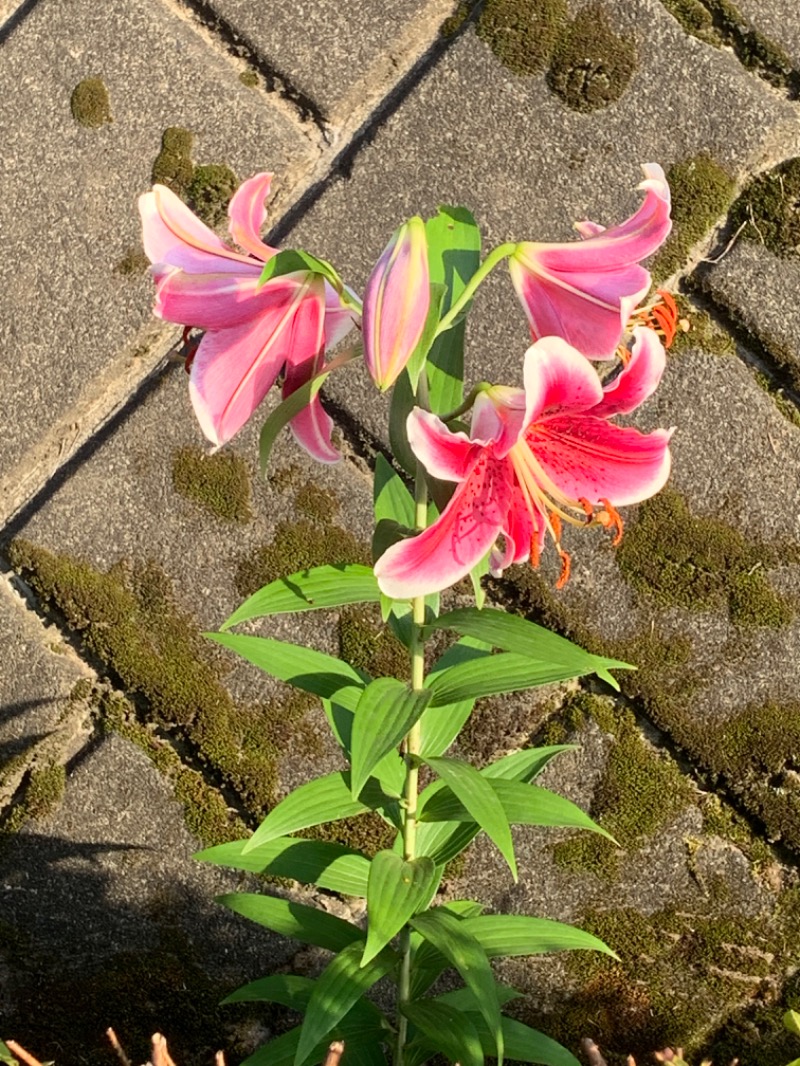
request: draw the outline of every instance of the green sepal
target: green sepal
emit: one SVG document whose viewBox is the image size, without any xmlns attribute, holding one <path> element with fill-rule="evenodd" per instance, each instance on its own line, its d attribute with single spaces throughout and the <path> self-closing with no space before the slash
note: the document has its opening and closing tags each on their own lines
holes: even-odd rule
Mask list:
<svg viewBox="0 0 800 1066">
<path fill-rule="evenodd" d="M 363 948 L 364 934 L 358 927 L 328 912 L 284 899 L 261 894 L 243 893 L 233 893 L 217 896 L 216 901 L 231 910 L 281 935 L 290 937 L 301 942 L 337 952 L 357 943 L 359 956 Z"/>
<path fill-rule="evenodd" d="M 317 980 L 307 1006 L 293 1066 L 304 1066 L 311 1057 L 319 1041 L 329 1033 L 371 986 L 397 966 L 400 957 L 387 947 L 367 965 L 361 966 L 361 942 L 354 942 L 341 950 L 331 961 Z"/>
<path fill-rule="evenodd" d="M 367 901 L 368 925 L 367 940 L 361 964 L 366 965 L 381 951 L 402 928 L 410 918 L 429 903 L 438 880 L 436 867 L 431 859 L 424 857 L 408 861 L 391 851 L 386 850 L 377 853 L 371 863 L 366 897 Z"/>
<path fill-rule="evenodd" d="M 420 717 L 430 700 L 429 690 L 415 691 L 395 678 L 383 677 L 372 681 L 363 691 L 354 712 L 351 737 L 351 785 L 354 796 L 358 796 L 367 780 L 380 760 L 396 747 Z"/>
<path fill-rule="evenodd" d="M 328 262 L 303 251 L 291 249 L 285 249 L 274 254 L 265 264 L 258 282 L 259 287 L 265 284 L 272 279 L 291 273 L 304 272 L 310 272 L 321 276 L 330 283 L 340 296 L 344 293 L 344 285 L 341 278 L 333 266 Z"/>
<path fill-rule="evenodd" d="M 370 861 L 358 851 L 333 842 L 293 837 L 281 837 L 245 851 L 246 840 L 231 841 L 202 850 L 194 855 L 194 859 L 226 867 L 283 878 L 291 878 L 303 884 L 313 884 L 325 889 L 347 895 L 362 897 L 366 896 L 370 867 Z"/>
<path fill-rule="evenodd" d="M 371 567 L 353 563 L 338 563 L 307 569 L 276 579 L 253 594 L 222 624 L 219 631 L 224 631 L 237 624 L 257 618 L 279 614 L 338 607 L 358 603 L 379 602 L 380 592 Z"/>
<path fill-rule="evenodd" d="M 462 1066 L 483 1066 L 484 1060 L 483 1048 L 478 1034 L 470 1017 L 450 1004 L 434 1000 L 424 1000 L 402 1005 L 402 1012 L 424 1036 L 426 1045 L 445 1055 L 447 1059 Z"/>
<path fill-rule="evenodd" d="M 508 864 L 515 882 L 518 878 L 513 842 L 508 819 L 502 804 L 490 781 L 468 762 L 444 757 L 436 757 L 423 760 L 442 780 L 463 805 L 472 817 L 472 821 L 485 831 L 498 848 Z"/>
</svg>

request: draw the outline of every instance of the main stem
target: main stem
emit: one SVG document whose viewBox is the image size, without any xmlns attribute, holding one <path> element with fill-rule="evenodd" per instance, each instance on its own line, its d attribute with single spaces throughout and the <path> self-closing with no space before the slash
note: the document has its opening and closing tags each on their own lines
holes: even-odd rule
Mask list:
<svg viewBox="0 0 800 1066">
<path fill-rule="evenodd" d="M 407 862 L 416 858 L 416 845 L 420 728 L 418 721 L 410 730 L 405 739 L 406 776 L 404 794 L 403 857 Z M 423 595 L 412 599 L 411 678 L 412 688 L 418 692 L 424 688 L 424 640 L 422 634 L 425 618 L 425 600 Z M 411 931 L 407 925 L 401 933 L 401 948 L 402 958 L 398 990 L 398 1008 L 410 1000 L 411 972 Z M 415 527 L 421 530 L 427 526 L 427 488 L 424 475 L 419 468 L 415 485 Z M 407 1019 L 399 1009 L 395 1066 L 403 1066 L 405 1045 L 407 1037 Z"/>
</svg>

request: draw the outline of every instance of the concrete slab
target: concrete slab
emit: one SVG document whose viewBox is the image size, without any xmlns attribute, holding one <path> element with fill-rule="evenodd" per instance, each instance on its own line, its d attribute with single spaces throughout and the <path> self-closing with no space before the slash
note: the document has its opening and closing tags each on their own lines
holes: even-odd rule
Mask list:
<svg viewBox="0 0 800 1066">
<path fill-rule="evenodd" d="M 453 11 L 451 0 L 404 0 L 388 8 L 365 1 L 346 7 L 329 0 L 318 3 L 273 3 L 267 8 L 257 0 L 202 0 L 201 9 L 211 21 L 220 16 L 235 34 L 289 86 L 314 102 L 324 120 L 336 127 L 346 122 L 352 126 L 355 116 L 366 117 L 369 104 L 383 95 L 437 37 L 440 24 Z"/>
<path fill-rule="evenodd" d="M 783 0 L 737 0 L 736 8 L 751 24 L 764 40 L 765 50 L 768 55 L 771 50 L 771 46 L 788 57 L 796 73 L 800 68 L 800 28 L 792 18 Z"/>
<path fill-rule="evenodd" d="M 211 50 L 190 25 L 157 2 L 93 4 L 89 0 L 43 1 L 30 8 L 5 41 L 0 91 L 17 109 L 7 128 L 0 203 L 0 224 L 7 250 L 0 273 L 0 343 L 8 354 L 0 372 L 0 418 L 6 428 L 0 448 L 0 466 L 5 470 L 18 463 L 30 447 L 88 391 L 101 373 L 117 363 L 121 370 L 139 357 L 137 332 L 150 322 L 151 284 L 134 259 L 129 273 L 125 258 L 140 247 L 137 195 L 151 185 L 151 171 L 165 127 L 182 126 L 195 133 L 194 160 L 205 163 L 228 163 L 241 178 L 260 168 L 274 169 L 287 187 L 309 161 L 311 148 L 303 133 L 279 105 L 245 87 L 223 51 Z M 73 89 L 87 77 L 100 78 L 107 88 L 112 121 L 93 129 L 78 125 L 69 110 Z"/>
<path fill-rule="evenodd" d="M 61 761 L 73 752 L 87 735 L 88 702 L 76 692 L 76 685 L 90 677 L 92 673 L 63 640 L 55 628 L 45 626 L 12 587 L 8 575 L 0 576 L 0 645 L 5 649 L 0 667 L 0 805 L 12 795 L 26 769 L 37 760 L 43 767 L 55 760 Z"/>
<path fill-rule="evenodd" d="M 706 151 L 738 177 L 775 153 L 783 154 L 800 135 L 795 109 L 742 69 L 733 56 L 685 36 L 659 3 L 641 0 L 614 5 L 614 31 L 638 36 L 639 65 L 627 90 L 616 103 L 587 115 L 572 111 L 548 89 L 544 76 L 521 78 L 507 71 L 485 43 L 469 28 L 356 158 L 346 177 L 336 180 L 285 240 L 286 245 L 312 248 L 337 265 L 348 282 L 359 289 L 395 227 L 412 214 L 432 215 L 440 203 L 463 203 L 477 215 L 487 249 L 509 239 L 561 240 L 573 237 L 572 221 L 586 216 L 608 223 L 622 219 L 636 207 L 639 163 L 654 160 L 666 167 Z M 469 325 L 469 350 L 474 363 L 473 377 L 517 383 L 527 338 L 524 319 L 503 268 L 479 292 Z M 380 437 L 386 411 L 366 377 L 349 371 L 330 379 L 329 393 L 369 431 Z"/>
</svg>

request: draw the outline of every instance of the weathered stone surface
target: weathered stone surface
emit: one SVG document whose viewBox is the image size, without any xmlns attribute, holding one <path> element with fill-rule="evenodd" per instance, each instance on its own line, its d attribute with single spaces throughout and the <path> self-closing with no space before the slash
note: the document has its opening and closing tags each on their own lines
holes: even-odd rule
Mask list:
<svg viewBox="0 0 800 1066">
<path fill-rule="evenodd" d="M 0 372 L 0 419 L 5 427 L 0 454 L 0 466 L 6 471 L 93 386 L 94 378 L 118 362 L 121 369 L 137 357 L 136 332 L 150 323 L 151 284 L 141 265 L 125 275 L 122 260 L 141 246 L 136 197 L 151 185 L 151 171 L 165 127 L 184 126 L 195 134 L 194 159 L 201 163 L 228 163 L 241 178 L 268 166 L 291 182 L 309 158 L 309 144 L 284 113 L 239 83 L 237 68 L 207 46 L 187 22 L 156 2 L 93 4 L 87 0 L 39 3 L 21 20 L 5 43 L 0 93 L 15 106 L 5 128 L 6 156 L 0 200 L 0 224 L 6 249 L 0 274 L 0 341 L 5 355 Z M 87 77 L 100 77 L 108 91 L 112 121 L 93 129 L 77 124 L 69 103 L 75 86 Z"/>
<path fill-rule="evenodd" d="M 788 57 L 796 70 L 800 69 L 800 28 L 788 15 L 786 7 L 781 0 L 736 0 L 736 8 L 752 25 L 759 34 L 765 39 L 764 43 L 767 49 L 771 45 Z"/>
<path fill-rule="evenodd" d="M 450 0 L 405 0 L 387 7 L 375 5 L 367 1 L 345 6 L 331 0 L 299 6 L 286 0 L 271 4 L 268 15 L 259 0 L 206 0 L 205 6 L 225 20 L 293 91 L 297 90 L 316 105 L 324 119 L 336 125 L 349 120 L 397 80 L 398 72 L 407 69 L 435 38 L 440 24 L 452 11 Z"/>
<path fill-rule="evenodd" d="M 522 78 L 508 73 L 470 27 L 360 153 L 346 178 L 336 180 L 284 242 L 289 246 L 304 246 L 334 262 L 348 282 L 360 290 L 372 265 L 400 220 L 416 213 L 431 216 L 439 203 L 465 204 L 475 213 L 488 248 L 510 239 L 571 240 L 573 221 L 586 216 L 608 224 L 626 217 L 638 204 L 639 162 L 658 161 L 665 167 L 705 151 L 736 176 L 800 137 L 795 110 L 742 70 L 734 57 L 685 36 L 659 3 L 641 0 L 615 5 L 612 23 L 619 32 L 637 35 L 640 66 L 619 102 L 588 115 L 569 110 L 547 87 L 544 76 Z M 518 384 L 528 331 L 503 267 L 479 292 L 469 322 L 470 377 Z M 375 436 L 382 435 L 386 411 L 367 378 L 351 368 L 330 380 L 329 393 Z"/>
</svg>

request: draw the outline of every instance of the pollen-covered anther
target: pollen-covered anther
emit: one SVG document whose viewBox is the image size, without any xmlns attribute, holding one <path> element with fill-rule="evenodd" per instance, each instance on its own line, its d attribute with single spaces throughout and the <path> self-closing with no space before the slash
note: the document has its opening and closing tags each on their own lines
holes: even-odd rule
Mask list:
<svg viewBox="0 0 800 1066">
<path fill-rule="evenodd" d="M 579 497 L 578 502 L 583 510 L 585 517 L 586 524 L 589 525 L 593 523 L 594 519 L 595 508 L 586 497 Z"/>
<path fill-rule="evenodd" d="M 541 554 L 538 536 L 535 532 L 531 538 L 530 547 L 530 563 L 532 568 L 537 569 L 539 568 Z"/>
<path fill-rule="evenodd" d="M 549 522 L 553 537 L 557 544 L 560 541 L 562 532 L 562 524 L 561 517 L 555 512 L 550 512 L 549 517 Z"/>
<path fill-rule="evenodd" d="M 559 590 L 563 588 L 569 580 L 571 569 L 571 556 L 558 544 L 557 547 L 561 563 L 561 572 L 558 579 L 555 584 L 555 588 Z"/>
<path fill-rule="evenodd" d="M 674 299 L 670 293 L 660 288 L 657 292 L 658 300 L 633 312 L 629 325 L 629 329 L 636 325 L 643 325 L 651 329 L 661 337 L 666 348 L 671 346 L 678 328 L 678 310 Z"/>
<path fill-rule="evenodd" d="M 616 533 L 611 544 L 615 547 L 619 546 L 623 536 L 624 526 L 622 518 L 614 506 L 606 499 L 602 499 L 601 502 L 604 509 L 597 513 L 596 519 L 604 528 L 612 530 Z"/>
</svg>

